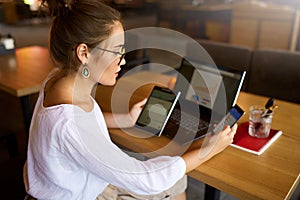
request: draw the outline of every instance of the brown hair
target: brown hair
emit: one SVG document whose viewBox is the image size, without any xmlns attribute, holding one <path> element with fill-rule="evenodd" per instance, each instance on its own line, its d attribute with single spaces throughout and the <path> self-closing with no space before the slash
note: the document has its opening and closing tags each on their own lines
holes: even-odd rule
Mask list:
<svg viewBox="0 0 300 200">
<path fill-rule="evenodd" d="M 42 0 L 42 5 L 49 7 L 49 12 L 53 19 L 51 27 L 49 44 L 50 54 L 52 60 L 56 66 L 61 68 L 64 74 L 75 72 L 77 72 L 81 64 L 76 54 L 76 49 L 79 44 L 84 43 L 91 49 L 93 48 L 110 36 L 117 21 L 120 22 L 120 13 L 114 9 L 97 0 Z"/>
</svg>

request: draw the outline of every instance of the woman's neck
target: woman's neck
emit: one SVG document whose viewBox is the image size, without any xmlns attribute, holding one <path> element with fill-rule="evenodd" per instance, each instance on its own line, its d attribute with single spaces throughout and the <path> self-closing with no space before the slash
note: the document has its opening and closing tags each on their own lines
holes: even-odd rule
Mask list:
<svg viewBox="0 0 300 200">
<path fill-rule="evenodd" d="M 66 76 L 61 77 L 57 76 L 52 77 L 47 83 L 45 89 L 44 93 L 45 91 L 44 106 L 47 107 L 62 104 L 71 104 L 76 105 L 80 107 L 86 111 L 91 111 L 93 107 L 93 102 L 91 98 L 91 92 L 95 83 L 81 76 L 74 73 Z"/>
</svg>

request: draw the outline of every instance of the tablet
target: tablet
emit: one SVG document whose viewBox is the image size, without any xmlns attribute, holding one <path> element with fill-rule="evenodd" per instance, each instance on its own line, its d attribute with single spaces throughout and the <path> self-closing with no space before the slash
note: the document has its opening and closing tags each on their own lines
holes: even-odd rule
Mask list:
<svg viewBox="0 0 300 200">
<path fill-rule="evenodd" d="M 174 94 L 170 89 L 158 86 L 154 86 L 147 101 L 140 114 L 135 124 L 135 127 L 148 133 L 158 136 L 160 136 L 163 131 L 164 128 L 179 97 L 181 93 L 181 92 Z"/>
</svg>

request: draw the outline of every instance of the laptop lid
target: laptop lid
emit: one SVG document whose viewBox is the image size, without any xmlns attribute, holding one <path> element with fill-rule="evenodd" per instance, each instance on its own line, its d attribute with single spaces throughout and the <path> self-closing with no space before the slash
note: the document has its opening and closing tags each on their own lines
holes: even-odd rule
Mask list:
<svg viewBox="0 0 300 200">
<path fill-rule="evenodd" d="M 175 92 L 181 91 L 181 95 L 180 100 L 183 101 L 198 105 L 202 115 L 215 113 L 221 117 L 225 115 L 229 110 L 235 104 L 243 83 L 245 77 L 246 71 L 233 69 L 227 67 L 215 66 L 201 63 L 192 59 L 187 58 L 183 58 L 180 65 L 179 72 L 177 76 L 177 80 L 174 89 Z"/>
</svg>

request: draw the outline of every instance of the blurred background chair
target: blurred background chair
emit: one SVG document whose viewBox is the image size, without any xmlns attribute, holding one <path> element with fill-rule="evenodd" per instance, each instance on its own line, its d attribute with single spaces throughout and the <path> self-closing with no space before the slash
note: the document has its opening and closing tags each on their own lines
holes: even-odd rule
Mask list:
<svg viewBox="0 0 300 200">
<path fill-rule="evenodd" d="M 276 98 L 290 101 L 300 103 L 300 52 L 292 52 L 287 50 L 271 49 L 258 49 L 253 52 L 253 57 L 249 72 L 248 87 L 247 91 L 253 93 L 261 95 L 268 96 Z"/>
<path fill-rule="evenodd" d="M 212 41 L 199 39 L 198 42 L 209 54 L 217 66 L 223 66 L 239 70 L 248 70 L 250 64 L 252 53 L 252 48 L 246 47 L 248 46 L 238 45 L 234 45 L 227 43 Z"/>
</svg>

